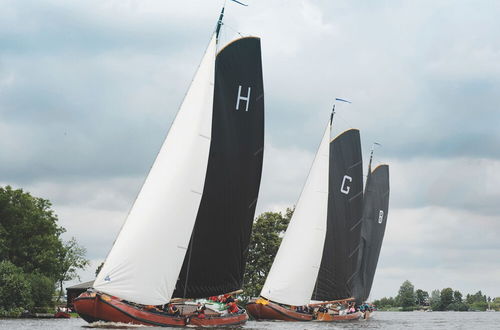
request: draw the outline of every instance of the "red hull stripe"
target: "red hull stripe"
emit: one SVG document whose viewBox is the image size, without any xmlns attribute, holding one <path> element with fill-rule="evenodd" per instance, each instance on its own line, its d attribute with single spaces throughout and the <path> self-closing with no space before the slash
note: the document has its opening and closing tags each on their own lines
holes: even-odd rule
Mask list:
<svg viewBox="0 0 500 330">
<path fill-rule="evenodd" d="M 291 313 L 296 313 L 292 311 L 282 310 L 283 308 L 279 307 L 272 303 L 268 303 L 267 305 L 263 305 L 255 303 L 251 303 L 246 306 L 253 304 L 257 305 L 261 305 L 260 308 L 262 309 L 269 308 L 273 311 L 278 313 L 286 318 L 291 319 L 291 321 L 311 321 L 312 319 L 312 315 L 309 319 L 309 317 L 303 317 L 303 318 L 295 316 Z"/>
<path fill-rule="evenodd" d="M 78 305 L 78 301 L 88 300 L 94 303 L 101 302 L 123 314 L 125 316 L 142 324 L 158 326 L 182 327 L 186 326 L 184 318 L 171 317 L 150 313 L 153 315 L 162 317 L 167 319 L 166 322 L 158 322 L 139 317 L 114 304 L 103 299 L 98 294 L 94 297 L 77 297 L 74 302 Z M 190 324 L 203 326 L 232 325 L 236 325 L 244 323 L 247 319 L 246 314 L 239 314 L 238 316 L 220 317 L 214 318 L 208 317 L 204 319 L 191 318 Z M 117 320 L 104 319 L 95 315 L 93 316 L 82 312 L 78 313 L 82 315 L 88 316 L 89 319 L 93 319 L 105 321 L 121 321 Z M 168 319 L 172 319 L 171 323 L 167 321 Z M 235 319 L 232 323 L 229 319 Z M 130 306 L 130 308 L 134 310 L 134 307 Z M 219 321 L 227 321 L 222 323 Z M 178 323 L 182 322 L 182 324 Z"/>
<path fill-rule="evenodd" d="M 182 327 L 182 325 L 171 324 L 167 323 L 162 323 L 149 320 L 135 316 L 132 314 L 117 306 L 106 301 L 100 297 L 96 296 L 99 300 L 101 302 L 117 310 L 127 316 L 137 321 L 148 324 L 158 326 L 177 326 Z M 88 297 L 83 297 L 81 298 L 76 298 L 75 301 L 80 300 L 93 300 L 96 298 Z M 102 320 L 110 322 L 109 321 L 113 322 L 115 320 Z"/>
</svg>

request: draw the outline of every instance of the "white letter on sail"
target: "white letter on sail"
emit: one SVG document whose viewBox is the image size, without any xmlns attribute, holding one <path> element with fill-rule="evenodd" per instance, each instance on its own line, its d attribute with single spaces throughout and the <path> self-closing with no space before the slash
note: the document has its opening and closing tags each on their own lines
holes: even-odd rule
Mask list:
<svg viewBox="0 0 500 330">
<path fill-rule="evenodd" d="M 346 186 L 346 181 L 352 182 L 352 178 L 350 176 L 346 175 L 343 178 L 341 187 L 340 191 L 345 194 L 347 195 L 349 193 L 350 189 L 350 187 L 348 186 Z"/>
<path fill-rule="evenodd" d="M 384 212 L 383 210 L 379 210 L 379 212 L 378 223 L 381 224 L 383 222 Z"/>
<path fill-rule="evenodd" d="M 245 111 L 248 111 L 249 104 L 251 91 L 251 87 L 248 87 L 248 92 L 246 97 L 242 96 L 241 93 L 242 86 L 240 84 L 238 90 L 238 95 L 236 105 L 236 110 L 239 110 L 240 100 L 242 100 L 246 101 L 246 107 Z"/>
</svg>

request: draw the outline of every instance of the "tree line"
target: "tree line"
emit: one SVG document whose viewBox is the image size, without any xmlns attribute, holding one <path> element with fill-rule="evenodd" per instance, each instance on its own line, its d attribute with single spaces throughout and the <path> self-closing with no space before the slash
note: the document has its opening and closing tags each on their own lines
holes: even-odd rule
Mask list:
<svg viewBox="0 0 500 330">
<path fill-rule="evenodd" d="M 410 311 L 414 310 L 429 309 L 433 311 L 484 311 L 490 308 L 496 310 L 500 310 L 500 297 L 492 298 L 485 295 L 480 291 L 473 294 L 468 294 L 464 297 L 460 291 L 449 288 L 445 288 L 441 290 L 433 290 L 430 294 L 426 291 L 419 289 L 415 290 L 414 286 L 410 281 L 406 280 L 402 284 L 399 289 L 397 297 L 386 297 L 372 302 L 379 310 L 395 310 Z"/>
<path fill-rule="evenodd" d="M 36 312 L 53 312 L 56 304 L 62 299 L 64 282 L 78 278 L 77 271 L 86 267 L 89 263 L 85 256 L 86 250 L 78 244 L 75 238 L 65 241 L 60 236 L 65 232 L 64 228 L 58 225 L 58 219 L 52 208 L 51 203 L 46 199 L 34 197 L 21 189 L 15 189 L 8 186 L 0 188 L 0 317 L 13 317 L 18 316 L 25 311 Z"/>
</svg>

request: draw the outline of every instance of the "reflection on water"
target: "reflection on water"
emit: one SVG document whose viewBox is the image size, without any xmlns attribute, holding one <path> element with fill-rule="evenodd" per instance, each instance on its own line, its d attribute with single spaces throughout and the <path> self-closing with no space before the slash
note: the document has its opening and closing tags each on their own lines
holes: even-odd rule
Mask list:
<svg viewBox="0 0 500 330">
<path fill-rule="evenodd" d="M 260 330 L 311 329 L 386 329 L 392 330 L 401 329 L 421 329 L 425 330 L 444 329 L 483 329 L 487 330 L 500 329 L 500 312 L 491 313 L 483 312 L 389 312 L 376 312 L 373 318 L 367 321 L 363 320 L 344 323 L 296 322 L 294 323 L 288 322 L 264 322 L 250 321 L 242 327 L 236 329 Z M 121 324 L 113 323 L 111 324 L 100 322 L 90 325 L 81 319 L 41 319 L 37 320 L 29 319 L 0 319 L 0 330 L 29 330 L 37 329 L 50 330 L 77 329 L 83 330 L 91 328 L 124 329 L 132 329 L 145 328 L 140 326 L 134 326 L 132 327 Z M 145 327 L 148 329 L 169 329 L 163 328 Z"/>
</svg>

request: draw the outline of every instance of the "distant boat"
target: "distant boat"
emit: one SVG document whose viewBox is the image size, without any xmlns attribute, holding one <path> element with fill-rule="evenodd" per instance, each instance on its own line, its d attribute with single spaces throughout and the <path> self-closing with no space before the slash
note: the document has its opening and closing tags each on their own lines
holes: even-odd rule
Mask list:
<svg viewBox="0 0 500 330">
<path fill-rule="evenodd" d="M 261 178 L 264 135 L 264 96 L 262 74 L 260 38 L 246 37 L 232 41 L 217 53 L 218 37 L 224 12 L 223 8 L 216 27 L 200 65 L 165 141 L 119 234 L 91 290 L 84 293 L 74 300 L 75 309 L 86 322 L 106 321 L 158 326 L 217 326 L 242 324 L 249 318 L 244 309 L 231 313 L 208 307 L 203 314 L 205 318 L 197 317 L 195 299 L 237 292 L 242 286 L 245 263 Z M 174 303 L 181 313 L 177 316 L 161 311 L 161 304 Z"/>
<path fill-rule="evenodd" d="M 363 201 L 363 213 L 361 229 L 361 237 L 356 276 L 354 281 L 353 294 L 358 304 L 362 304 L 368 299 L 371 289 L 381 249 L 387 221 L 389 202 L 389 166 L 385 164 L 377 166 L 372 173 L 373 147 L 372 149 L 368 168 L 368 172 Z M 364 317 L 368 318 L 372 312 L 368 308 L 364 313 Z"/>
<path fill-rule="evenodd" d="M 274 319 L 288 321 L 308 321 L 314 318 L 308 307 L 305 313 L 299 309 L 303 306 L 316 307 L 353 301 L 352 292 L 352 283 L 357 267 L 362 214 L 363 190 L 362 158 L 359 129 L 351 129 L 344 132 L 330 142 L 331 118 L 317 152 L 307 179 L 291 220 L 259 298 L 247 304 L 247 311 L 257 319 Z M 314 314 L 319 321 L 331 321 L 357 319 L 362 315 L 358 312 L 342 315 L 334 315 L 322 308 Z M 311 306 L 311 299 L 317 302 Z"/>
</svg>

